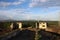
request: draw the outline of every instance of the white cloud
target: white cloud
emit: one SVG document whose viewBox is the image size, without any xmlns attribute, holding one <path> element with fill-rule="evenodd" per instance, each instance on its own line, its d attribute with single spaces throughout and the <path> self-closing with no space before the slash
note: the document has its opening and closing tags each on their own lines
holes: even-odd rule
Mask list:
<svg viewBox="0 0 60 40">
<path fill-rule="evenodd" d="M 40 0 L 40 2 L 46 2 L 50 0 L 48 0 Z"/>
<path fill-rule="evenodd" d="M 31 12 L 25 10 L 29 10 L 27 9 L 13 9 L 11 10 L 0 10 L 0 15 L 9 17 L 10 19 L 19 20 L 59 20 L 59 13 L 58 12 L 54 13 L 41 14 L 35 14 Z"/>
<path fill-rule="evenodd" d="M 51 7 L 56 6 L 60 6 L 60 0 L 32 0 L 29 5 L 29 7 Z"/>
<path fill-rule="evenodd" d="M 32 1 L 29 5 L 29 7 L 33 7 L 35 6 L 42 5 L 39 3 L 44 3 L 48 1 L 49 0 L 32 0 Z"/>
<path fill-rule="evenodd" d="M 19 21 L 21 17 L 22 20 L 26 18 L 27 20 L 29 16 L 28 14 L 32 13 L 28 11 L 25 11 L 29 9 L 13 9 L 11 10 L 0 10 L 0 15 L 9 17 L 9 18 L 17 20 L 19 19 Z"/>
<path fill-rule="evenodd" d="M 18 5 L 23 3 L 24 2 L 26 1 L 24 0 L 19 0 L 17 1 L 11 2 L 7 2 L 1 1 L 0 3 L 0 7 L 5 7 L 13 5 Z"/>
</svg>

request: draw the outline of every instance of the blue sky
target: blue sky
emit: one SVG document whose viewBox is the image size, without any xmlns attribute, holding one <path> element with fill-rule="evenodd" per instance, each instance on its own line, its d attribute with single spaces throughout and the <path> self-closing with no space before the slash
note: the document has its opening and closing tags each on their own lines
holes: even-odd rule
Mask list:
<svg viewBox="0 0 60 40">
<path fill-rule="evenodd" d="M 60 0 L 0 0 L 0 16 L 1 14 L 0 18 L 2 18 L 0 20 L 4 18 L 5 19 L 9 19 L 20 20 L 45 20 L 58 21 L 60 20 L 59 18 L 60 16 L 59 17 L 60 11 Z M 8 18 L 6 18 L 6 17 L 7 17 Z"/>
</svg>

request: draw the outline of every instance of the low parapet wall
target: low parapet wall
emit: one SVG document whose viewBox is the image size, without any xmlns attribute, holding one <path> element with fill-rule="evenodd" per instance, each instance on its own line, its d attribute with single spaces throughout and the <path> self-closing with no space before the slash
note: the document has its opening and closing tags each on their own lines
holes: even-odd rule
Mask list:
<svg viewBox="0 0 60 40">
<path fill-rule="evenodd" d="M 19 29 L 15 29 L 17 30 L 14 30 L 8 33 L 3 34 L 5 35 L 0 35 L 0 39 L 1 38 L 0 40 L 6 40 L 9 38 L 10 38 L 16 35 Z"/>
<path fill-rule="evenodd" d="M 52 32 L 60 34 L 60 28 L 47 28 L 46 31 Z"/>
</svg>

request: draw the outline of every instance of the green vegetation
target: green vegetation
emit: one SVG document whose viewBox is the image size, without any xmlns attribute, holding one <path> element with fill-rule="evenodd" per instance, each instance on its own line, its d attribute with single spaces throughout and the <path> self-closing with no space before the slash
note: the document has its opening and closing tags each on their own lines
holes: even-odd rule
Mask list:
<svg viewBox="0 0 60 40">
<path fill-rule="evenodd" d="M 9 29 L 9 27 L 11 24 L 11 22 L 0 22 L 0 28 L 5 29 Z"/>
<path fill-rule="evenodd" d="M 33 27 L 31 28 L 35 27 L 35 22 L 31 21 L 24 21 L 23 23 L 23 27 L 27 27 L 25 26 L 29 27 Z"/>
<path fill-rule="evenodd" d="M 22 27 L 30 27 L 34 28 L 36 26 L 36 22 L 38 23 L 38 21 L 22 21 L 21 20 L 22 24 L 23 22 Z M 11 22 L 0 22 L 0 28 L 5 29 L 9 29 L 11 27 L 9 27 L 11 24 Z M 46 22 L 48 27 L 54 26 L 53 27 L 55 26 L 56 28 L 58 25 L 58 21 L 39 21 L 40 22 Z M 16 22 L 16 21 L 15 20 L 15 22 Z M 14 23 L 14 22 L 13 21 L 13 23 Z M 39 27 L 39 24 L 38 25 Z"/>
<path fill-rule="evenodd" d="M 58 26 L 58 21 L 39 21 L 40 22 L 46 22 L 48 27 L 53 26 Z M 35 27 L 36 22 L 38 23 L 38 21 L 28 21 L 23 21 L 23 24 L 29 25 L 33 27 Z M 39 25 L 40 24 L 38 24 L 38 25 Z"/>
<path fill-rule="evenodd" d="M 58 25 L 58 21 L 47 21 L 48 28 L 49 26 L 53 26 L 57 27 Z"/>
<path fill-rule="evenodd" d="M 36 22 L 38 23 L 37 26 L 39 26 L 39 25 L 38 21 L 26 21 L 22 21 L 24 27 L 25 26 L 31 26 L 33 29 L 36 25 Z M 51 26 L 55 27 L 54 26 L 57 27 L 58 27 L 58 21 L 39 21 L 40 22 L 46 22 L 48 27 L 53 27 Z"/>
</svg>

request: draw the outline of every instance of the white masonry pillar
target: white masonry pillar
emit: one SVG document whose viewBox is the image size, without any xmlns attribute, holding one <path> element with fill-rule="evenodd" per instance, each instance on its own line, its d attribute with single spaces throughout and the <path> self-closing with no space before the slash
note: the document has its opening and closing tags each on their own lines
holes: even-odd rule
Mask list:
<svg viewBox="0 0 60 40">
<path fill-rule="evenodd" d="M 13 29 L 13 24 L 12 22 L 10 26 L 11 30 Z"/>
<path fill-rule="evenodd" d="M 40 22 L 39 25 L 39 29 L 46 29 L 47 27 L 47 23 L 45 22 Z"/>
<path fill-rule="evenodd" d="M 23 28 L 22 27 L 22 23 L 20 22 L 16 23 L 19 25 L 19 29 Z"/>
</svg>

